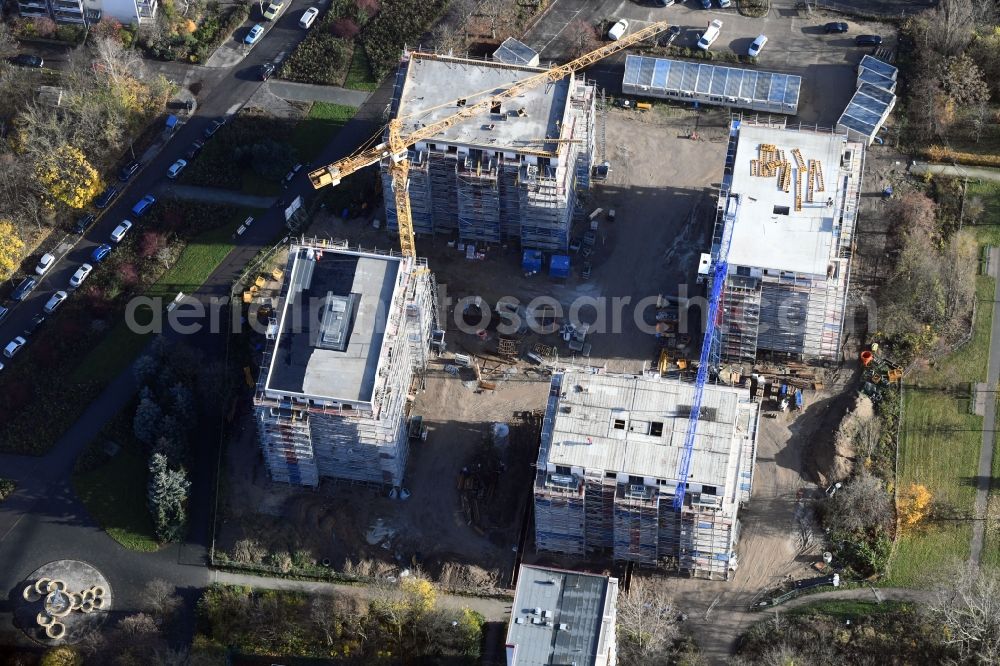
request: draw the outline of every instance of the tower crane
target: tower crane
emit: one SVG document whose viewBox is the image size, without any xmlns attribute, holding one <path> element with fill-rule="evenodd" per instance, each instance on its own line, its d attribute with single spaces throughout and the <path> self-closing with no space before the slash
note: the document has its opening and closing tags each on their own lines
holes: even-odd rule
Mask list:
<svg viewBox="0 0 1000 666">
<path fill-rule="evenodd" d="M 404 256 L 415 256 L 415 243 L 408 191 L 408 149 L 415 144 L 435 136 L 455 125 L 490 109 L 493 105 L 515 97 L 540 85 L 553 83 L 594 63 L 667 30 L 671 24 L 659 21 L 568 62 L 515 82 L 504 88 L 480 92 L 466 97 L 466 104 L 452 115 L 423 126 L 407 134 L 403 133 L 403 122 L 443 106 L 454 105 L 454 101 L 390 120 L 386 130 L 387 141 L 370 148 L 362 149 L 343 159 L 310 172 L 309 177 L 314 188 L 339 184 L 343 178 L 359 170 L 388 158 L 395 201 L 401 250 Z M 473 103 L 471 98 L 482 97 Z"/>
</svg>

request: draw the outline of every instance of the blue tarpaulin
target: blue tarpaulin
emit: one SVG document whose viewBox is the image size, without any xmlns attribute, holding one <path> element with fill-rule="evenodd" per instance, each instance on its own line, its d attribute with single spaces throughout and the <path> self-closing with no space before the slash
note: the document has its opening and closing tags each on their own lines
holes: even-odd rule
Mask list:
<svg viewBox="0 0 1000 666">
<path fill-rule="evenodd" d="M 522 265 L 522 269 L 527 272 L 540 272 L 542 265 L 542 260 L 543 256 L 541 250 L 526 250 L 523 252 Z"/>
<path fill-rule="evenodd" d="M 550 276 L 557 278 L 568 278 L 570 271 L 570 257 L 566 255 L 553 255 L 550 262 Z"/>
<path fill-rule="evenodd" d="M 167 116 L 166 121 L 166 130 L 173 130 L 176 126 L 178 122 L 177 117 L 171 114 Z"/>
</svg>

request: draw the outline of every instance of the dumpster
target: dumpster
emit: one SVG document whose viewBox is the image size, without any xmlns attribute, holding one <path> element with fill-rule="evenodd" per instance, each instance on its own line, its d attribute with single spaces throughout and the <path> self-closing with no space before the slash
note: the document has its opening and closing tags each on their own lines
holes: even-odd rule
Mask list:
<svg viewBox="0 0 1000 666">
<path fill-rule="evenodd" d="M 567 255 L 553 255 L 550 261 L 550 270 L 549 268 L 550 277 L 557 278 L 568 278 L 570 273 L 570 257 Z"/>
</svg>

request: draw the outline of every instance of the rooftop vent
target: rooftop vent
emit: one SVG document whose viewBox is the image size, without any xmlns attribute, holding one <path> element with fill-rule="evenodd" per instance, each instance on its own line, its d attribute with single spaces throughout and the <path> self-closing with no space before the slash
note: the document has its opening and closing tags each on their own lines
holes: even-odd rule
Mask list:
<svg viewBox="0 0 1000 666">
<path fill-rule="evenodd" d="M 491 102 L 490 111 L 491 114 L 501 114 L 501 101 L 495 101 Z"/>
<path fill-rule="evenodd" d="M 456 102 L 456 106 L 461 107 L 465 107 L 467 102 L 466 98 L 458 98 Z"/>
<path fill-rule="evenodd" d="M 525 117 L 528 115 L 526 109 L 522 107 L 517 110 L 517 115 L 520 117 Z"/>
<path fill-rule="evenodd" d="M 353 293 L 346 296 L 340 296 L 328 291 L 324 306 L 317 346 L 321 348 L 337 351 L 346 351 L 348 344 L 358 295 Z"/>
</svg>

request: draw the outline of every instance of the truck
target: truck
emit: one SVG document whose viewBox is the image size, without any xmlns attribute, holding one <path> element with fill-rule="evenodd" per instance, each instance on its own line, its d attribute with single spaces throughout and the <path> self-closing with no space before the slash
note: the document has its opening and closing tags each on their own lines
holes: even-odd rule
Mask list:
<svg viewBox="0 0 1000 666">
<path fill-rule="evenodd" d="M 707 51 L 718 38 L 720 34 L 723 23 L 720 19 L 715 19 L 710 22 L 706 30 L 701 36 L 697 44 L 697 47 Z"/>
</svg>

